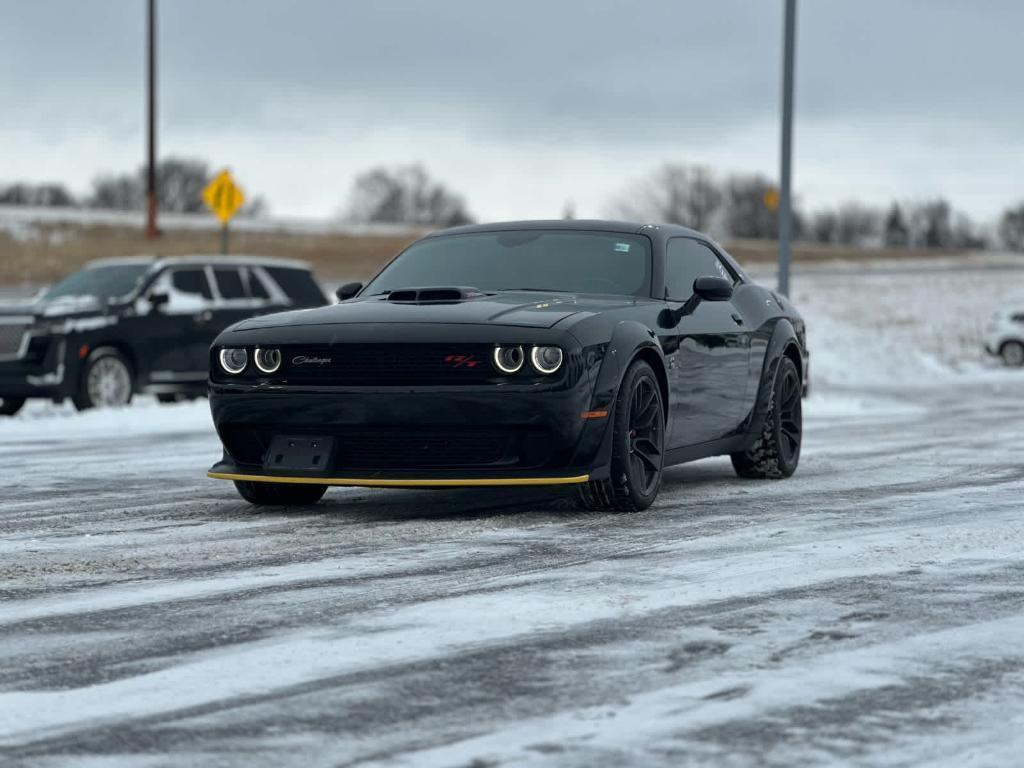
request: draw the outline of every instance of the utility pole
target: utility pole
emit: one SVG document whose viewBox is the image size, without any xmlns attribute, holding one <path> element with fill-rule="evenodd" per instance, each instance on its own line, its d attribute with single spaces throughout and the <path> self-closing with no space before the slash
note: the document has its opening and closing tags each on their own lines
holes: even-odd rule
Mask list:
<svg viewBox="0 0 1024 768">
<path fill-rule="evenodd" d="M 778 257 L 778 292 L 788 297 L 790 285 L 791 238 L 792 222 L 791 195 L 792 135 L 796 14 L 796 0 L 785 0 L 782 107 L 781 155 Z"/>
<path fill-rule="evenodd" d="M 159 236 L 157 224 L 156 135 L 156 0 L 147 0 L 147 166 L 146 199 L 147 213 L 145 233 L 146 238 L 155 238 Z"/>
</svg>

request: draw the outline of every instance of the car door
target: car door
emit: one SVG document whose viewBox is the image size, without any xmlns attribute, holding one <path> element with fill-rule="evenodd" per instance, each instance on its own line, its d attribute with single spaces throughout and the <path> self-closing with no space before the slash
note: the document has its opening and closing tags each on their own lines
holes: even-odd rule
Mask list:
<svg viewBox="0 0 1024 768">
<path fill-rule="evenodd" d="M 171 266 L 156 278 L 147 294 L 164 297 L 164 301 L 150 311 L 148 321 L 152 334 L 149 340 L 150 380 L 155 384 L 194 383 L 205 379 L 208 371 L 207 350 L 212 339 L 210 326 L 215 304 L 207 269 L 203 265 Z"/>
<path fill-rule="evenodd" d="M 748 373 L 751 335 L 740 310 L 733 301 L 700 303 L 692 314 L 686 316 L 661 339 L 667 360 L 673 422 L 669 446 L 673 448 L 695 445 L 727 436 L 739 426 L 749 411 L 747 401 Z M 678 310 L 692 295 L 695 278 L 708 276 L 725 278 L 736 284 L 739 279 L 708 243 L 694 238 L 671 238 L 667 244 L 665 269 L 666 299 L 670 310 Z"/>
</svg>

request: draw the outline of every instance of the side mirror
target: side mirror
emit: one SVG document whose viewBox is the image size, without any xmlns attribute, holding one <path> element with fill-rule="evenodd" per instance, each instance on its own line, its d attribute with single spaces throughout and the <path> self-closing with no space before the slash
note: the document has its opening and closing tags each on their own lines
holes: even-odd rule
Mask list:
<svg viewBox="0 0 1024 768">
<path fill-rule="evenodd" d="M 162 306 L 168 305 L 170 297 L 167 293 L 159 292 L 153 292 L 147 297 L 151 307 L 155 310 Z"/>
<path fill-rule="evenodd" d="M 716 302 L 727 301 L 731 299 L 733 292 L 733 285 L 729 280 L 719 277 L 706 276 L 695 279 L 693 286 L 693 295 L 678 309 L 674 311 L 674 319 L 677 324 L 681 319 L 694 313 L 702 301 Z"/>
<path fill-rule="evenodd" d="M 727 301 L 731 299 L 733 292 L 733 286 L 732 282 L 720 277 L 709 277 L 700 277 L 695 280 L 693 286 L 693 293 L 704 301 L 716 302 L 717 301 Z"/>
<path fill-rule="evenodd" d="M 339 301 L 344 301 L 353 297 L 363 288 L 363 284 L 359 282 L 351 282 L 343 285 L 337 289 L 335 294 Z"/>
</svg>

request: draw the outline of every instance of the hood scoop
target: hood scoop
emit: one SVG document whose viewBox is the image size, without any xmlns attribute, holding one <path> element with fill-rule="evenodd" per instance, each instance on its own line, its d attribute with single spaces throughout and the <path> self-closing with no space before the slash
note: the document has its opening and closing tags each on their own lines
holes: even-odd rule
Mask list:
<svg viewBox="0 0 1024 768">
<path fill-rule="evenodd" d="M 473 287 L 425 287 L 421 288 L 406 288 L 393 290 L 388 294 L 387 301 L 395 303 L 418 304 L 441 304 L 456 303 L 485 296 L 485 292 Z"/>
</svg>

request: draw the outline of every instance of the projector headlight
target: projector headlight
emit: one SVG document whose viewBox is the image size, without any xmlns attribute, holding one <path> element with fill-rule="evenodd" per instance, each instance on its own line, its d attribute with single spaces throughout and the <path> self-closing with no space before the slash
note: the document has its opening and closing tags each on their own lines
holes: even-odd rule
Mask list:
<svg viewBox="0 0 1024 768">
<path fill-rule="evenodd" d="M 532 366 L 537 372 L 546 375 L 554 374 L 561 366 L 563 362 L 564 356 L 562 349 L 556 346 L 535 346 L 531 349 L 530 356 L 530 361 Z"/>
<path fill-rule="evenodd" d="M 524 352 L 522 346 L 506 346 L 496 345 L 493 354 L 493 361 L 495 366 L 502 372 L 506 374 L 513 374 L 517 372 L 522 368 L 525 358 Z"/>
<path fill-rule="evenodd" d="M 276 348 L 256 348 L 254 355 L 255 366 L 264 374 L 271 374 L 277 371 L 280 367 L 282 359 L 280 350 Z"/>
<path fill-rule="evenodd" d="M 245 348 L 222 348 L 219 353 L 219 361 L 221 366 L 224 371 L 230 374 L 235 375 L 242 373 L 248 365 L 248 354 Z"/>
</svg>

